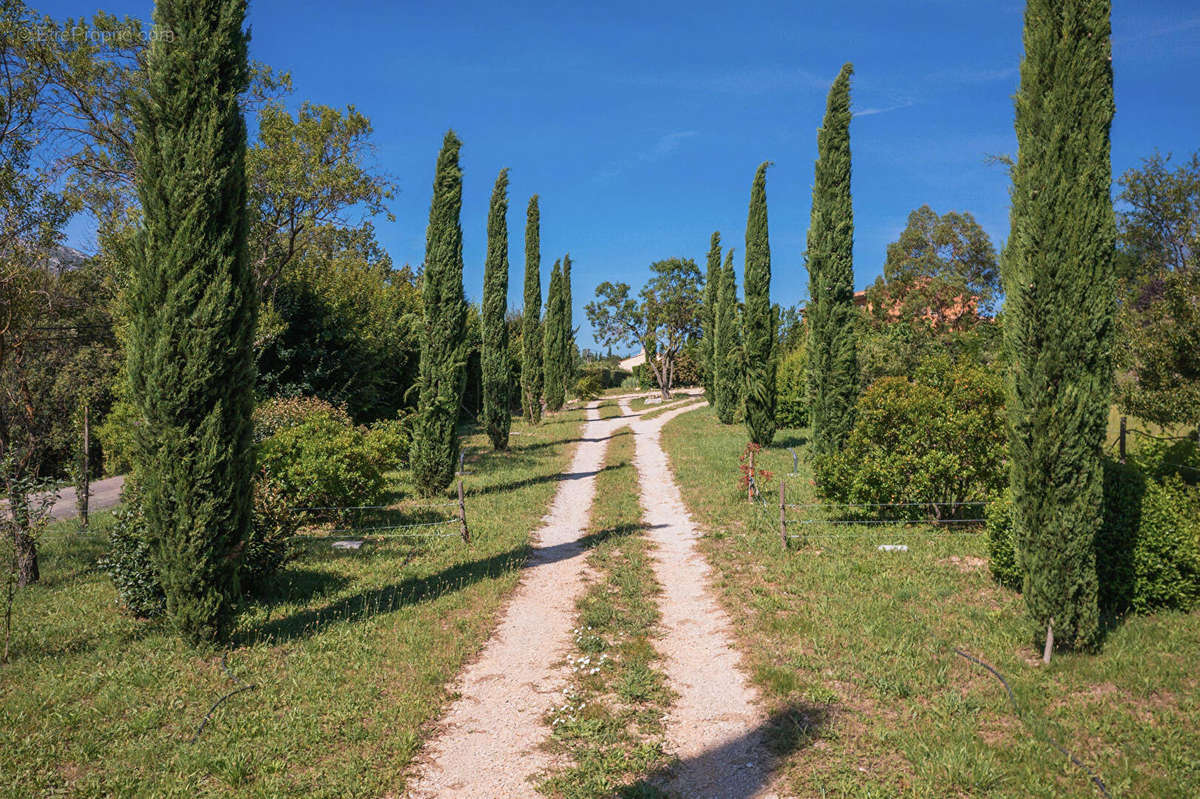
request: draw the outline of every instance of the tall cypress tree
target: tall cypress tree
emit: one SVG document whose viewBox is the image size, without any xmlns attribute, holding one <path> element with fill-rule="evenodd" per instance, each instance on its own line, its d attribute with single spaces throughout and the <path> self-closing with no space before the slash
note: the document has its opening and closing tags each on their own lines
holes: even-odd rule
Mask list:
<svg viewBox="0 0 1200 799">
<path fill-rule="evenodd" d="M 423 324 L 420 333 L 420 358 L 418 380 L 418 406 L 414 421 L 410 458 L 413 478 L 419 492 L 429 496 L 442 492 L 453 481 L 459 449 L 456 426 L 465 385 L 466 339 L 466 309 L 462 281 L 463 267 L 460 216 L 462 196 L 462 174 L 459 164 L 460 142 L 452 130 L 447 132 L 436 166 L 422 282 Z"/>
<path fill-rule="evenodd" d="M 564 373 L 563 356 L 565 349 L 562 272 L 560 261 L 556 261 L 552 270 L 547 299 L 545 319 L 543 327 L 544 345 L 543 363 L 544 371 L 544 395 L 547 411 L 557 411 L 561 409 L 565 400 L 563 385 Z"/>
<path fill-rule="evenodd" d="M 507 224 L 506 220 L 508 170 L 504 169 L 499 174 L 492 193 L 487 226 L 488 238 L 481 317 L 481 355 L 484 425 L 494 448 L 500 451 L 507 448 L 511 423 L 510 402 L 508 327 L 506 321 L 509 269 Z"/>
<path fill-rule="evenodd" d="M 727 253 L 724 268 L 719 270 L 717 277 L 717 300 L 714 327 L 713 357 L 714 369 L 714 402 L 718 419 L 724 424 L 733 424 L 740 399 L 740 389 L 743 379 L 741 367 L 741 323 L 739 318 L 736 277 L 734 266 L 734 251 L 731 247 Z"/>
<path fill-rule="evenodd" d="M 722 270 L 721 265 L 721 245 L 719 232 L 713 232 L 710 242 L 710 249 L 708 253 L 705 289 L 701 315 L 702 334 L 700 348 L 706 398 L 715 406 L 716 402 L 715 385 L 716 359 L 714 346 L 718 296 Z"/>
<path fill-rule="evenodd" d="M 752 187 L 746 234 L 746 248 L 744 278 L 745 290 L 745 307 L 743 315 L 746 425 L 752 441 L 762 446 L 770 445 L 776 429 L 775 413 L 776 395 L 776 363 L 774 349 L 776 334 L 776 319 L 769 295 L 771 271 L 765 179 L 770 162 L 764 162 L 758 168 Z"/>
<path fill-rule="evenodd" d="M 562 378 L 564 401 L 565 402 L 566 391 L 574 374 L 574 365 L 575 347 L 572 306 L 571 273 L 572 262 L 569 253 L 564 256 L 562 268 L 563 347 L 562 364 L 563 371 Z"/>
<path fill-rule="evenodd" d="M 1102 449 L 1109 403 L 1114 306 L 1113 250 L 1116 230 L 1111 199 L 1110 127 L 1114 111 L 1109 0 L 1030 0 L 1026 7 L 1021 85 L 1016 101 L 1016 131 L 1020 150 L 1013 177 L 1010 244 L 1002 265 L 1006 302 L 1005 334 L 1009 360 L 1008 391 L 1010 480 L 1025 598 L 1036 641 L 1040 641 L 1052 619 L 1054 639 L 1065 646 L 1086 647 L 1094 643 L 1098 626 L 1097 587 L 1093 542 L 1102 520 Z"/>
<path fill-rule="evenodd" d="M 830 90 L 823 125 L 818 134 L 818 148 L 806 261 L 809 274 L 810 301 L 808 305 L 810 398 L 813 445 L 817 454 L 830 454 L 841 449 L 853 426 L 859 390 L 853 295 L 853 215 L 851 195 L 850 108 L 850 81 L 854 66 L 845 63 Z"/>
<path fill-rule="evenodd" d="M 246 129 L 238 101 L 248 82 L 245 0 L 158 0 L 153 16 L 156 27 L 175 32 L 172 41 L 158 40 L 149 47 L 146 96 L 137 104 L 136 147 L 140 169 L 139 192 L 144 218 L 140 258 L 134 269 L 129 294 L 131 317 L 127 372 L 139 422 L 134 425 L 136 472 L 146 519 L 146 536 L 166 597 L 168 614 L 185 639 L 194 644 L 219 641 L 227 634 L 231 620 L 238 560 L 251 520 L 251 482 L 254 466 L 251 433 L 254 375 L 252 341 L 258 301 L 247 254 Z"/>
<path fill-rule="evenodd" d="M 543 384 L 543 332 L 541 322 L 540 245 L 540 215 L 537 194 L 529 199 L 525 235 L 526 258 L 524 284 L 524 302 L 522 332 L 522 405 L 525 419 L 533 424 L 541 420 Z"/>
</svg>

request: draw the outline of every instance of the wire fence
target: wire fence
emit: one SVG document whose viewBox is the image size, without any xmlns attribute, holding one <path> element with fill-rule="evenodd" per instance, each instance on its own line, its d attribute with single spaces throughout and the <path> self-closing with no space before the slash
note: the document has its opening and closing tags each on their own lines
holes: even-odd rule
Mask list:
<svg viewBox="0 0 1200 799">
<path fill-rule="evenodd" d="M 300 517 L 302 526 L 311 527 L 329 526 L 328 536 L 368 536 L 382 538 L 417 538 L 436 539 L 460 536 L 467 545 L 470 541 L 465 490 L 460 476 L 457 485 L 458 501 L 436 500 L 414 500 L 384 505 L 327 506 L 300 506 L 290 509 Z M 441 529 L 457 525 L 458 532 L 445 532 Z M 300 534 L 293 540 L 310 539 L 316 536 Z"/>
</svg>

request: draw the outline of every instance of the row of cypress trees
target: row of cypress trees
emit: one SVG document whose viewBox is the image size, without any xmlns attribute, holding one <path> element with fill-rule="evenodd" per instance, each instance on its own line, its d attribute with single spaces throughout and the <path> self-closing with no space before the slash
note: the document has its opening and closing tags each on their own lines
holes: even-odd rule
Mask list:
<svg viewBox="0 0 1200 799">
<path fill-rule="evenodd" d="M 814 445 L 819 454 L 840 450 L 852 426 L 858 391 L 858 369 L 854 334 L 853 277 L 853 219 L 850 188 L 850 81 L 853 65 L 845 64 L 830 89 L 823 126 L 818 133 L 818 149 L 806 262 L 810 277 L 810 300 L 806 316 L 809 328 L 810 382 Z M 770 162 L 759 165 L 752 186 L 746 233 L 745 278 L 745 306 L 739 322 L 731 249 L 725 270 L 720 267 L 720 235 L 714 232 L 710 243 L 701 350 L 708 373 L 706 391 L 720 421 L 731 425 L 739 402 L 744 402 L 746 425 L 752 442 L 766 447 L 775 434 L 777 313 L 769 298 L 771 268 L 765 176 Z"/>
</svg>

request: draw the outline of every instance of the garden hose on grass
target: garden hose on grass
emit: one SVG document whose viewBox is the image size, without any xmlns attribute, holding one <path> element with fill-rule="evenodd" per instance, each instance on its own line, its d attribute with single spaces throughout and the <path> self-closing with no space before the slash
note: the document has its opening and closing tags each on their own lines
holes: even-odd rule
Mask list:
<svg viewBox="0 0 1200 799">
<path fill-rule="evenodd" d="M 229 652 L 223 652 L 221 660 L 222 669 L 232 682 L 239 687 L 225 694 L 215 701 L 207 712 L 195 733 L 192 737 L 190 743 L 196 742 L 217 709 L 226 701 L 237 694 L 257 689 L 258 685 L 245 682 L 232 673 L 228 666 L 227 657 Z"/>
<path fill-rule="evenodd" d="M 992 666 L 980 659 L 958 648 L 954 648 L 955 653 L 965 659 L 984 668 L 999 680 L 1004 687 L 1015 714 L 1020 721 L 1038 737 L 1043 739 L 1071 761 L 1075 765 L 1087 773 L 1091 780 L 1103 795 L 1108 799 L 1112 798 L 1101 778 L 1089 767 L 1069 752 L 1054 739 L 1047 735 L 1033 728 L 1026 722 L 1010 686 L 1004 677 Z"/>
</svg>

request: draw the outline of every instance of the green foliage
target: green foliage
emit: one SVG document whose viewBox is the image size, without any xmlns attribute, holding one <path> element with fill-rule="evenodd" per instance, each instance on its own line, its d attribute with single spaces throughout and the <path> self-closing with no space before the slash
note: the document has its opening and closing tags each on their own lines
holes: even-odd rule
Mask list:
<svg viewBox="0 0 1200 799">
<path fill-rule="evenodd" d="M 1123 369 L 1118 372 L 1117 393 L 1119 403 L 1126 412 L 1165 426 L 1180 424 L 1194 425 L 1200 422 L 1200 301 L 1200 267 L 1172 270 L 1159 269 L 1144 277 L 1135 277 L 1129 281 L 1118 316 L 1122 346 L 1119 351 Z"/>
<path fill-rule="evenodd" d="M 349 426 L 353 423 L 345 408 L 316 397 L 297 397 L 274 398 L 257 405 L 252 415 L 254 441 L 258 443 L 285 429 L 289 429 L 310 421 L 319 421 L 327 424 Z"/>
<path fill-rule="evenodd" d="M 1179 439 L 1148 437 L 1142 437 L 1130 454 L 1130 460 L 1144 474 L 1149 478 L 1161 481 L 1171 476 L 1178 476 L 1184 483 L 1195 484 L 1200 483 L 1200 449 L 1194 437 Z"/>
<path fill-rule="evenodd" d="M 493 191 L 488 219 L 488 244 L 485 264 L 484 287 L 481 315 L 481 356 L 483 407 L 483 423 L 495 450 L 507 449 L 511 423 L 508 327 L 506 322 L 509 266 L 507 224 L 506 220 L 508 175 L 506 169 L 500 172 Z"/>
<path fill-rule="evenodd" d="M 781 360 L 777 374 L 777 396 L 776 417 L 778 428 L 798 428 L 808 425 L 808 394 L 807 353 L 804 347 L 788 352 Z"/>
<path fill-rule="evenodd" d="M 174 41 L 160 41 L 148 51 L 146 95 L 138 102 L 137 148 L 144 229 L 141 239 L 142 256 L 130 286 L 129 395 L 138 408 L 135 455 L 149 543 L 165 593 L 168 613 L 184 638 L 195 645 L 223 640 L 231 622 L 237 558 L 250 530 L 253 459 L 250 416 L 253 405 L 254 365 L 251 344 L 255 325 L 257 296 L 247 255 L 246 129 L 238 99 L 249 83 L 243 0 L 208 0 L 202 3 L 159 0 L 153 14 L 156 27 L 174 31 Z"/>
<path fill-rule="evenodd" d="M 348 231 L 330 227 L 309 235 L 307 247 L 275 281 L 256 336 L 259 396 L 317 396 L 346 407 L 358 423 L 393 415 L 406 404 L 405 397 L 416 378 L 418 363 L 418 334 L 421 299 L 416 276 L 410 268 L 394 269 L 391 260 L 376 242 L 372 231 Z"/>
<path fill-rule="evenodd" d="M 1161 481 L 1147 476 L 1136 465 L 1104 460 L 1104 519 L 1093 546 L 1099 585 L 1099 606 L 1115 613 L 1130 609 L 1141 614 L 1161 608 L 1188 610 L 1200 603 L 1200 493 L 1172 475 Z M 1018 562 L 1017 543 L 1013 532 L 1014 510 L 1007 492 L 1001 501 L 993 503 L 987 516 L 993 570 L 998 582 L 1020 591 L 1024 577 Z"/>
<path fill-rule="evenodd" d="M 744 357 L 743 362 L 746 427 L 752 442 L 766 447 L 773 440 L 776 428 L 775 412 L 776 396 L 776 356 L 773 350 L 778 324 L 770 298 L 771 264 L 765 183 L 768 162 L 764 162 L 758 168 L 753 182 L 747 223 L 744 279 L 745 289 L 745 309 L 742 317 Z"/>
<path fill-rule="evenodd" d="M 297 507 L 340 507 L 377 504 L 382 498 L 385 487 L 384 473 L 397 465 L 398 455 L 395 446 L 403 443 L 407 438 L 392 425 L 384 425 L 373 430 L 344 423 L 331 415 L 319 412 L 278 430 L 262 440 L 259 446 L 259 464 Z"/>
<path fill-rule="evenodd" d="M 238 575 L 238 584 L 242 594 L 260 595 L 268 585 L 271 579 L 292 556 L 294 537 L 300 526 L 300 517 L 293 509 L 293 502 L 280 481 L 263 472 L 254 479 L 253 516 L 251 530 L 241 554 Z"/>
<path fill-rule="evenodd" d="M 988 235 L 971 214 L 952 211 L 939 216 L 927 204 L 909 214 L 906 227 L 895 242 L 889 243 L 882 277 L 868 294 L 877 314 L 897 313 L 907 318 L 924 313 L 931 313 L 944 322 L 948 314 L 938 312 L 956 305 L 972 309 L 991 310 L 993 302 L 1000 292 L 1000 278 L 996 252 Z M 973 311 L 966 316 L 972 320 L 976 317 Z M 972 298 L 977 305 L 968 304 Z"/>
<path fill-rule="evenodd" d="M 420 492 L 428 496 L 436 495 L 450 485 L 455 473 L 459 448 L 456 426 L 465 383 L 466 349 L 466 310 L 462 282 L 463 267 L 460 217 L 462 198 L 462 177 L 458 157 L 461 143 L 453 132 L 448 130 L 437 163 L 428 229 L 422 290 L 424 315 L 420 338 L 421 348 L 418 383 L 419 395 L 410 459 L 414 482 Z"/>
<path fill-rule="evenodd" d="M 572 382 L 576 369 L 576 363 L 577 353 L 575 343 L 575 330 L 573 326 L 573 302 L 571 278 L 572 262 L 569 253 L 564 255 L 562 266 L 562 370 L 562 381 L 564 390 Z"/>
<path fill-rule="evenodd" d="M 1021 590 L 1023 579 L 1017 556 L 1017 545 L 1013 527 L 1013 512 L 1011 492 L 1006 488 L 1003 492 L 993 499 L 986 509 L 986 530 L 988 539 L 989 567 L 993 576 L 998 583 L 1014 590 Z"/>
<path fill-rule="evenodd" d="M 1145 612 L 1160 607 L 1190 610 L 1200 601 L 1200 493 L 1186 488 L 1178 478 L 1169 478 L 1163 482 L 1152 481 L 1147 484 L 1140 510 L 1140 523 L 1132 560 L 1133 589 L 1130 593 L 1130 605 L 1136 612 Z"/>
<path fill-rule="evenodd" d="M 942 517 L 975 518 L 980 506 L 936 507 L 940 503 L 955 503 L 985 500 L 1000 493 L 1004 482 L 1005 443 L 1003 383 L 999 377 L 975 366 L 948 370 L 932 368 L 914 380 L 886 377 L 873 384 L 859 399 L 855 424 L 842 451 L 817 457 L 815 472 L 818 489 L 830 500 L 846 503 L 929 503 L 931 511 Z M 908 518 L 910 509 L 905 507 L 895 518 Z"/>
<path fill-rule="evenodd" d="M 717 297 L 714 344 L 714 385 L 716 414 L 723 425 L 733 424 L 741 401 L 743 384 L 741 323 L 733 259 L 734 253 L 732 248 L 727 252 L 725 263 L 720 274 L 720 284 Z"/>
<path fill-rule="evenodd" d="M 552 269 L 547 299 L 546 312 L 543 330 L 543 378 L 544 382 L 543 393 L 547 410 L 554 412 L 561 409 L 565 400 L 565 385 L 566 365 L 564 358 L 567 351 L 567 337 L 564 302 L 562 267 L 560 261 L 556 261 Z"/>
<path fill-rule="evenodd" d="M 537 194 L 529 199 L 525 237 L 526 257 L 524 283 L 524 303 L 522 317 L 522 354 L 521 380 L 523 413 L 527 421 L 535 423 L 540 420 L 544 373 L 543 368 L 543 329 L 541 323 L 540 245 L 540 215 Z"/>
<path fill-rule="evenodd" d="M 875 318 L 860 316 L 857 332 L 857 353 L 859 368 L 859 385 L 866 388 L 882 376 L 911 376 L 927 362 L 946 359 L 998 369 L 1003 366 L 1003 315 L 990 320 L 959 329 L 952 326 L 935 326 L 925 319 L 916 317 L 898 318 L 882 322 Z"/>
<path fill-rule="evenodd" d="M 680 356 L 700 332 L 702 306 L 701 273 L 692 259 L 672 258 L 650 264 L 652 275 L 640 293 L 640 301 L 630 297 L 630 286 L 623 282 L 614 284 L 606 281 L 596 287 L 597 300 L 587 304 L 586 312 L 598 341 L 609 346 L 624 344 L 640 344 L 646 356 L 641 375 L 652 376 L 665 400 L 675 382 Z"/>
<path fill-rule="evenodd" d="M 851 196 L 850 95 L 851 64 L 844 65 L 830 90 L 824 122 L 818 133 L 818 148 L 806 261 L 810 278 L 807 317 L 809 340 L 810 415 L 814 450 L 818 455 L 830 455 L 842 449 L 854 424 L 854 411 L 859 392 L 856 341 L 856 313 L 853 303 L 853 212 Z"/>
<path fill-rule="evenodd" d="M 114 522 L 108 531 L 108 549 L 98 564 L 113 583 L 119 604 L 136 618 L 154 618 L 166 612 L 166 596 L 148 544 L 143 502 L 135 485 L 129 482 L 124 492 L 122 504 L 114 512 Z M 261 594 L 275 574 L 293 556 L 292 541 L 299 527 L 299 517 L 292 509 L 292 501 L 279 481 L 261 472 L 254 479 L 252 527 L 237 557 L 237 593 L 242 596 Z"/>
<path fill-rule="evenodd" d="M 605 387 L 600 377 L 594 373 L 582 375 L 576 382 L 573 391 L 574 395 L 582 401 L 590 401 L 599 397 Z"/>
<path fill-rule="evenodd" d="M 715 351 L 714 347 L 718 300 L 722 266 L 720 233 L 715 231 L 712 235 L 708 254 L 703 303 L 701 313 L 700 367 L 702 372 L 706 398 L 710 404 L 715 404 Z"/>
<path fill-rule="evenodd" d="M 1093 542 L 1102 522 L 1102 471 L 1100 455 L 1109 408 L 1113 324 L 1115 223 L 1111 197 L 1110 128 L 1114 110 L 1109 0 L 1030 0 L 1026 7 L 1021 85 L 1016 101 L 1016 129 L 1020 152 L 1013 174 L 1011 235 L 1002 264 L 1005 295 L 1005 333 L 1009 372 L 1008 403 L 1013 504 L 1032 640 L 1042 641 L 1052 619 L 1055 641 L 1065 646 L 1087 648 L 1095 642 L 1098 628 L 1097 581 Z"/>
<path fill-rule="evenodd" d="M 139 618 L 154 618 L 166 612 L 166 600 L 162 585 L 154 568 L 151 549 L 146 540 L 145 522 L 140 501 L 127 488 L 122 506 L 114 511 L 114 522 L 108 532 L 108 551 L 98 564 L 111 580 L 117 593 L 117 601 L 132 615 Z"/>
</svg>

